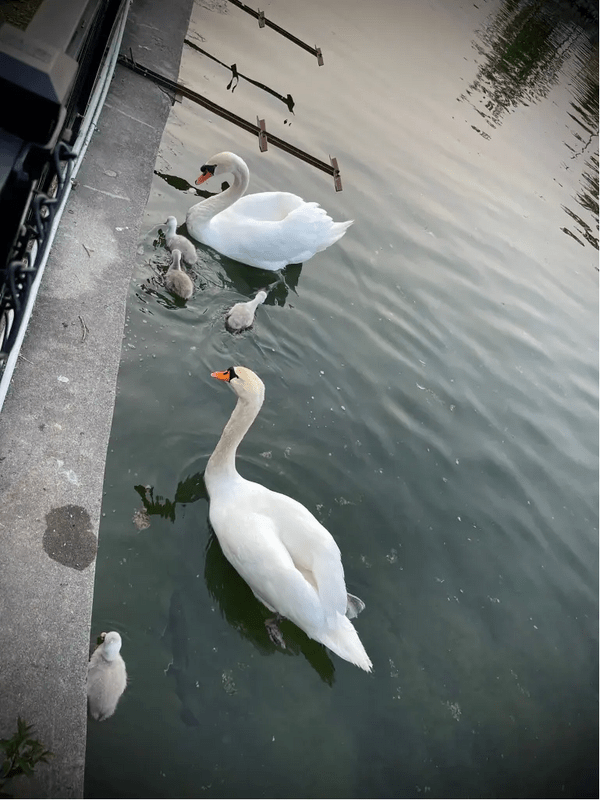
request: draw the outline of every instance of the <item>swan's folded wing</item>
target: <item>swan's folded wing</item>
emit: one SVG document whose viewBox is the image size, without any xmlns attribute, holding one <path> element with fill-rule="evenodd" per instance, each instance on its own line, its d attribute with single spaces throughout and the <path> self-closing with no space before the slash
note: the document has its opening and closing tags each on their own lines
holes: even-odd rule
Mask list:
<svg viewBox="0 0 600 800">
<path fill-rule="evenodd" d="M 325 616 L 320 599 L 315 589 L 296 567 L 290 554 L 277 534 L 277 527 L 269 517 L 259 513 L 229 514 L 225 528 L 219 524 L 220 520 L 211 518 L 211 522 L 219 539 L 224 555 L 257 595 L 272 608 L 307 631 L 323 629 Z"/>
<path fill-rule="evenodd" d="M 296 209 L 307 204 L 302 198 L 292 193 L 284 192 L 264 192 L 245 195 L 233 204 L 220 213 L 226 218 L 234 219 L 241 222 L 245 218 L 251 221 L 274 221 L 281 220 Z"/>
<path fill-rule="evenodd" d="M 204 234 L 203 241 L 221 252 L 226 252 L 228 256 L 244 263 L 253 263 L 258 258 L 266 263 L 301 263 L 332 244 L 344 235 L 351 221 L 337 223 L 315 202 L 305 203 L 294 195 L 288 196 L 301 202 L 297 205 L 291 201 L 283 203 L 278 207 L 277 195 L 286 196 L 286 193 L 264 193 L 264 195 L 248 195 L 213 218 L 210 227 Z M 259 201 L 253 206 L 253 198 L 263 198 Z M 269 195 L 275 196 L 269 201 Z"/>
<path fill-rule="evenodd" d="M 285 221 L 286 235 L 295 238 L 302 242 L 307 251 L 313 253 L 322 251 L 339 240 L 354 221 L 334 222 L 324 209 L 315 202 L 309 202 L 297 208 L 288 215 Z"/>
<path fill-rule="evenodd" d="M 306 507 L 289 496 L 260 487 L 266 494 L 261 493 L 261 500 L 266 503 L 265 511 L 275 523 L 277 535 L 290 555 L 296 567 L 316 589 L 328 624 L 337 626 L 337 614 L 345 614 L 347 605 L 347 596 L 340 550 L 329 531 L 322 525 Z"/>
</svg>

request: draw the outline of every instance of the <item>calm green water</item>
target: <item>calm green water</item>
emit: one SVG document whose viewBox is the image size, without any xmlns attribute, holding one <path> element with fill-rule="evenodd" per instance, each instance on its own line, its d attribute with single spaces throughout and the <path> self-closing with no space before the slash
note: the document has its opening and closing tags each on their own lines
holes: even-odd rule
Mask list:
<svg viewBox="0 0 600 800">
<path fill-rule="evenodd" d="M 159 157 L 132 286 L 106 480 L 96 579 L 93 633 L 114 628 L 121 632 L 130 683 L 113 719 L 89 726 L 86 789 L 88 797 L 597 797 L 598 708 L 597 545 L 598 50 L 583 29 L 592 24 L 555 3 L 358 0 L 277 0 L 263 5 L 266 16 L 323 52 L 326 65 L 226 2 L 196 3 L 189 38 L 198 46 L 294 103 L 294 115 L 278 97 L 243 79 L 228 90 L 231 72 L 187 45 L 180 79 L 251 122 L 260 114 L 270 131 L 326 161 L 330 153 L 340 161 L 344 191 L 336 194 L 330 177 L 274 148 L 261 155 L 254 137 L 186 101 L 174 106 Z M 266 404 L 239 451 L 241 474 L 299 499 L 329 528 L 342 550 L 348 588 L 367 603 L 355 625 L 375 666 L 371 676 L 335 657 L 290 624 L 282 623 L 288 651 L 275 650 L 263 627 L 267 613 L 224 559 L 208 525 L 203 470 L 234 404 L 235 396 L 209 375 L 234 363 L 252 367 L 266 383 Z M 356 220 L 341 242 L 283 275 L 250 331 L 234 338 L 224 329 L 224 311 L 276 277 L 235 263 L 199 245 L 195 295 L 186 307 L 175 305 L 157 280 L 168 259 L 157 232 L 169 213 L 183 222 L 200 165 L 220 150 L 234 150 L 250 164 L 251 191 L 286 190 L 321 203 L 336 220 Z M 132 517 L 145 506 L 151 526 L 138 530 Z"/>
</svg>

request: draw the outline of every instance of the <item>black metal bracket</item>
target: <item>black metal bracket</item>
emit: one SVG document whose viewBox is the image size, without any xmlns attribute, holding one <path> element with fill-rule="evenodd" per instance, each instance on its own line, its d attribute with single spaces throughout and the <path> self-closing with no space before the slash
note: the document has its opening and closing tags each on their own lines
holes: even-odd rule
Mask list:
<svg viewBox="0 0 600 800">
<path fill-rule="evenodd" d="M 266 129 L 265 120 L 260 120 L 257 115 L 257 124 L 260 130 L 258 134 L 259 148 L 261 152 L 265 152 L 268 148 L 268 142 Z"/>
<path fill-rule="evenodd" d="M 336 158 L 330 156 L 330 162 L 333 169 L 334 186 L 336 191 L 342 191 L 342 185 L 339 167 L 338 168 L 338 163 Z"/>
</svg>

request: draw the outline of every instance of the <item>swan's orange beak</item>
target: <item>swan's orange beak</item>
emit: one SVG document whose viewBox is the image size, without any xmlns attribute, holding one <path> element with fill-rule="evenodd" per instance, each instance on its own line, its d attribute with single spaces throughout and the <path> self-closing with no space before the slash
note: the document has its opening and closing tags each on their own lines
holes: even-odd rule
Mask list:
<svg viewBox="0 0 600 800">
<path fill-rule="evenodd" d="M 220 371 L 211 373 L 211 377 L 224 381 L 230 381 L 231 377 L 230 370 Z"/>
<path fill-rule="evenodd" d="M 200 185 L 205 182 L 212 177 L 213 177 L 210 172 L 207 172 L 207 173 L 198 177 L 195 182 L 196 185 Z"/>
</svg>

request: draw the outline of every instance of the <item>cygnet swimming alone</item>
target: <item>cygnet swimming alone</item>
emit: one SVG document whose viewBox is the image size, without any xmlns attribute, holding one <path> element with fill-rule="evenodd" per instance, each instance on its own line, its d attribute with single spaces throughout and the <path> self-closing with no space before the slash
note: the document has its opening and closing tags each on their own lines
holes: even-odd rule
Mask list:
<svg viewBox="0 0 600 800">
<path fill-rule="evenodd" d="M 120 654 L 122 642 L 120 634 L 114 630 L 105 635 L 104 641 L 96 649 L 92 655 L 88 666 L 87 691 L 90 715 L 96 720 L 103 721 L 114 714 L 117 704 L 126 687 L 127 675 L 124 661 Z"/>
<path fill-rule="evenodd" d="M 186 272 L 181 269 L 181 252 L 177 249 L 172 250 L 172 262 L 165 276 L 165 285 L 167 289 L 182 298 L 187 300 L 192 296 L 194 287 L 193 282 Z"/>
<path fill-rule="evenodd" d="M 195 264 L 197 260 L 197 253 L 193 244 L 184 236 L 176 234 L 177 221 L 174 216 L 168 216 L 166 223 L 165 237 L 167 248 L 172 251 L 177 248 L 181 253 L 183 260 L 187 263 L 191 265 Z"/>
<path fill-rule="evenodd" d="M 252 326 L 256 309 L 258 305 L 264 303 L 268 293 L 264 290 L 260 290 L 253 300 L 247 302 L 235 304 L 227 313 L 225 323 L 227 328 L 233 332 L 239 332 Z"/>
</svg>

